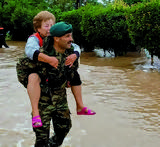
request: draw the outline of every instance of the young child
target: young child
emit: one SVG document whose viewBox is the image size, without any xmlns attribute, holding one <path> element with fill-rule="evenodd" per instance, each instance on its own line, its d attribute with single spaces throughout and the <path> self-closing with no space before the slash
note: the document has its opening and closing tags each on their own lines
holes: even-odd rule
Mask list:
<svg viewBox="0 0 160 147">
<path fill-rule="evenodd" d="M 38 105 L 39 99 L 41 94 L 41 90 L 40 86 L 41 80 L 37 72 L 36 64 L 34 64 L 38 61 L 48 63 L 52 66 L 56 68 L 57 68 L 58 64 L 58 60 L 54 57 L 53 56 L 49 56 L 39 51 L 40 48 L 43 44 L 43 39 L 48 36 L 50 35 L 50 30 L 51 26 L 55 24 L 55 18 L 53 14 L 47 11 L 42 11 L 36 15 L 33 20 L 33 25 L 36 32 L 36 33 L 30 36 L 27 41 L 25 49 L 25 53 L 27 57 L 21 58 L 17 64 L 17 74 L 19 82 L 22 83 L 27 90 L 30 100 L 32 108 L 32 117 L 33 115 L 32 122 L 32 126 L 35 127 L 41 127 L 42 125 L 41 119 L 39 114 Z M 77 110 L 77 115 L 93 115 L 96 113 L 84 106 L 82 99 L 81 88 L 81 82 L 80 77 L 77 71 L 76 72 L 73 81 L 70 82 L 72 92 L 74 96 L 76 102 Z M 72 44 L 74 47 L 74 54 L 69 55 L 66 59 L 66 65 L 68 65 L 72 66 L 75 60 L 79 57 L 80 53 L 80 49 L 78 45 L 74 44 Z"/>
</svg>

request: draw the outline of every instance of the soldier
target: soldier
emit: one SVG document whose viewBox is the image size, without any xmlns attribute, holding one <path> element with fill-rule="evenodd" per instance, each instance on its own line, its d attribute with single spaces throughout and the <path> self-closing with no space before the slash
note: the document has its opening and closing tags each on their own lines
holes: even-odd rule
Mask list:
<svg viewBox="0 0 160 147">
<path fill-rule="evenodd" d="M 73 53 L 73 46 L 71 49 L 71 44 L 73 40 L 72 37 L 72 25 L 64 22 L 59 22 L 52 26 L 50 30 L 51 37 L 46 38 L 44 42 L 44 45 L 41 52 L 50 56 L 54 56 L 58 59 L 59 63 L 57 68 L 55 68 L 47 63 L 42 62 L 38 62 L 37 64 L 38 70 L 39 68 L 38 73 L 41 79 L 41 96 L 39 102 L 39 111 L 43 125 L 42 127 L 34 128 L 33 128 L 36 135 L 36 140 L 35 147 L 57 147 L 61 145 L 65 137 L 68 133 L 71 127 L 71 123 L 70 112 L 68 107 L 66 91 L 66 87 L 67 81 L 72 79 L 74 76 L 74 70 L 77 70 L 78 61 L 77 60 L 75 61 L 73 66 L 71 67 L 65 65 L 66 61 L 66 57 L 70 54 Z M 53 136 L 49 139 L 50 126 L 50 122 L 52 119 L 54 131 L 54 136 Z"/>
<path fill-rule="evenodd" d="M 44 54 L 39 51 L 39 49 L 43 44 L 43 39 L 47 36 L 49 35 L 49 30 L 51 26 L 55 23 L 55 18 L 53 14 L 47 11 L 42 11 L 36 15 L 33 20 L 34 30 L 35 28 L 36 33 L 35 33 L 28 38 L 27 43 L 25 48 L 25 52 L 27 57 L 23 58 L 21 58 L 17 64 L 16 69 L 17 67 L 17 73 L 18 79 L 24 86 L 27 90 L 31 102 L 32 110 L 32 116 L 33 114 L 32 122 L 32 126 L 35 127 L 40 127 L 43 125 L 40 117 L 38 107 L 38 103 L 41 93 L 40 84 L 41 80 L 38 74 L 37 75 L 37 70 L 38 70 L 35 63 L 38 61 L 47 62 L 54 67 L 57 68 L 58 62 L 56 58 L 52 56 L 53 57 Z M 81 82 L 80 77 L 77 71 L 75 71 L 74 77 L 70 84 L 71 86 L 72 91 L 76 101 L 77 107 L 77 114 L 80 115 L 94 115 L 95 113 L 83 105 L 81 90 Z M 71 44 L 75 46 L 74 48 L 74 52 L 66 58 L 66 64 L 71 66 L 74 62 L 79 56 L 80 52 L 79 46 L 75 44 Z"/>
<path fill-rule="evenodd" d="M 3 44 L 6 48 L 10 48 L 9 47 L 6 43 L 5 38 L 6 35 L 5 34 L 4 28 L 2 27 L 0 27 L 0 47 L 1 49 Z"/>
</svg>

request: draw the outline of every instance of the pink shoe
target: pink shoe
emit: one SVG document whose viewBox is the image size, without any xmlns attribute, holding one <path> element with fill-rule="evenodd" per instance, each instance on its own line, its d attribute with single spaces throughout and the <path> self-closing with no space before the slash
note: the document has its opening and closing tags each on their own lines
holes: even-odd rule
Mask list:
<svg viewBox="0 0 160 147">
<path fill-rule="evenodd" d="M 32 126 L 35 128 L 42 127 L 42 125 L 43 125 L 41 120 L 40 117 L 41 116 L 36 116 L 32 118 Z"/>
<path fill-rule="evenodd" d="M 87 107 L 85 107 L 79 112 L 77 112 L 77 115 L 95 115 L 96 113 L 97 112 L 93 112 L 90 108 L 89 110 Z M 87 110 L 87 111 L 86 112 L 86 110 Z"/>
</svg>

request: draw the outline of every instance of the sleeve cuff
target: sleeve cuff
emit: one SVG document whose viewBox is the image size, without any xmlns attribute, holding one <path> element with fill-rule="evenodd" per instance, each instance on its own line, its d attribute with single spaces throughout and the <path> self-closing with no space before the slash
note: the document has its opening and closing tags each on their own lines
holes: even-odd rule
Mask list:
<svg viewBox="0 0 160 147">
<path fill-rule="evenodd" d="M 37 50 L 34 52 L 33 59 L 33 61 L 37 62 L 38 60 L 38 56 L 40 52 L 41 51 Z"/>
<path fill-rule="evenodd" d="M 79 52 L 78 51 L 74 51 L 74 55 L 75 53 L 78 59 L 79 57 Z"/>
</svg>

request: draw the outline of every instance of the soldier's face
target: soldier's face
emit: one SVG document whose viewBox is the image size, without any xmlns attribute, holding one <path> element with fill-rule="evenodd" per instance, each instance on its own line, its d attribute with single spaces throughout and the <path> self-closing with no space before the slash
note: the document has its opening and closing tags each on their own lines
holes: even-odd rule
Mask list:
<svg viewBox="0 0 160 147">
<path fill-rule="evenodd" d="M 59 43 L 58 43 L 61 48 L 63 49 L 67 49 L 71 48 L 71 43 L 73 42 L 72 33 L 68 33 L 68 34 L 63 35 L 65 36 L 59 37 Z"/>
<path fill-rule="evenodd" d="M 38 31 L 42 37 L 45 37 L 50 35 L 50 30 L 51 26 L 55 24 L 55 22 L 51 19 L 50 19 L 46 21 L 42 21 L 41 28 L 38 28 Z"/>
</svg>

